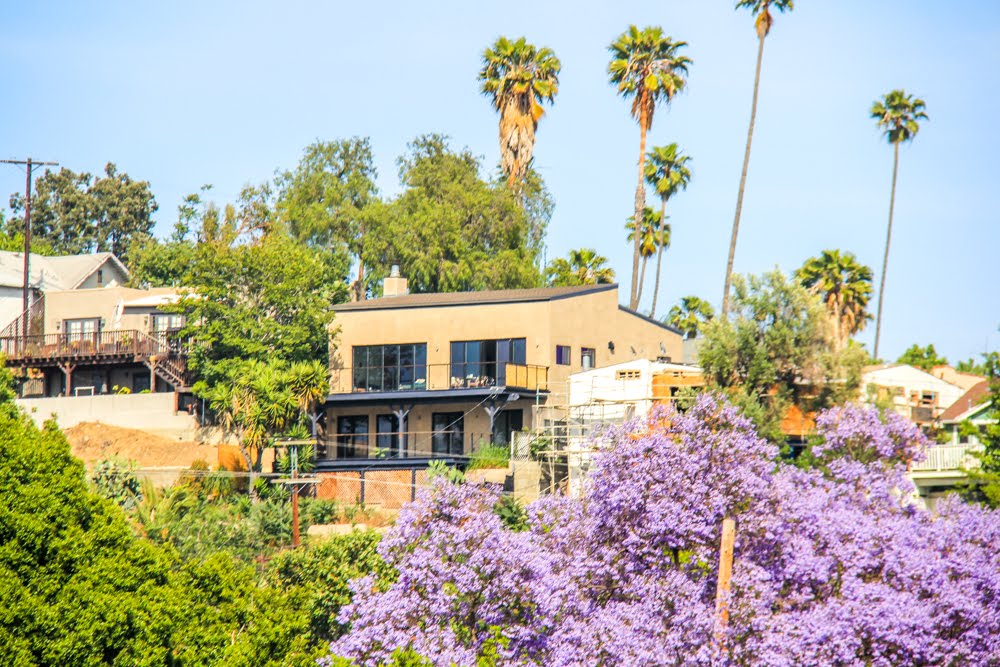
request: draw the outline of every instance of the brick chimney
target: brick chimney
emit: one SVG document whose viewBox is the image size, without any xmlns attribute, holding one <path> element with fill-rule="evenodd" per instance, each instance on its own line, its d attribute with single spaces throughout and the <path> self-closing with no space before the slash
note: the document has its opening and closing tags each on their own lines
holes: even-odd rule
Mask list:
<svg viewBox="0 0 1000 667">
<path fill-rule="evenodd" d="M 383 287 L 383 297 L 391 297 L 400 296 L 408 294 L 408 282 L 406 278 L 401 276 L 400 272 L 400 268 L 398 264 L 392 264 L 389 276 L 384 280 Z"/>
</svg>

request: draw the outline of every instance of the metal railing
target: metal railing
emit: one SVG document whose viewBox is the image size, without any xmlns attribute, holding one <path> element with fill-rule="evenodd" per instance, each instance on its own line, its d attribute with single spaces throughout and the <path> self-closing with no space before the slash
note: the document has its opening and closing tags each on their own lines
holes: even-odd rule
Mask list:
<svg viewBox="0 0 1000 667">
<path fill-rule="evenodd" d="M 372 432 L 365 434 L 329 434 L 320 441 L 321 457 L 326 459 L 347 460 L 369 460 L 423 458 L 468 458 L 483 446 L 491 443 L 491 434 L 466 432 L 455 429 L 446 429 L 441 431 Z"/>
<path fill-rule="evenodd" d="M 548 368 L 544 366 L 503 362 L 467 362 L 452 364 L 415 364 L 359 367 L 354 369 L 334 369 L 332 377 L 332 393 L 392 392 L 481 388 L 501 386 L 532 391 L 548 391 Z"/>
<path fill-rule="evenodd" d="M 920 462 L 913 463 L 910 468 L 911 472 L 938 472 L 955 471 L 979 467 L 979 461 L 972 453 L 982 451 L 982 445 L 931 445 L 926 451 L 926 459 Z"/>
</svg>

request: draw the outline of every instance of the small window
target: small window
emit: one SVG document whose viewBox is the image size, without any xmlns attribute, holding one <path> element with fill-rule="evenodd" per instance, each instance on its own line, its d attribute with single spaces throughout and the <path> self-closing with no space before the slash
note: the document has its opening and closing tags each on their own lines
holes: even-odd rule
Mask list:
<svg viewBox="0 0 1000 667">
<path fill-rule="evenodd" d="M 616 371 L 616 380 L 637 380 L 641 378 L 641 371 L 637 369 L 625 369 Z"/>
<path fill-rule="evenodd" d="M 103 269 L 98 269 L 97 272 L 97 284 L 103 284 L 104 280 L 103 279 Z"/>
<path fill-rule="evenodd" d="M 556 363 L 559 365 L 571 365 L 571 346 L 556 345 Z"/>
<path fill-rule="evenodd" d="M 595 367 L 596 363 L 596 349 L 592 348 L 581 348 L 581 365 L 584 370 L 589 370 Z"/>
</svg>

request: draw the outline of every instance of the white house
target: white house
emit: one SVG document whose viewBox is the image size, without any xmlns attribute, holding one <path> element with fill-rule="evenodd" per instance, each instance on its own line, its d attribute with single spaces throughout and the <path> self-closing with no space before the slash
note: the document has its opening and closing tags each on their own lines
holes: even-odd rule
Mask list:
<svg viewBox="0 0 1000 667">
<path fill-rule="evenodd" d="M 913 366 L 902 364 L 887 364 L 867 367 L 862 374 L 861 391 L 861 399 L 871 404 L 888 404 L 898 413 L 922 427 L 930 427 L 947 408 L 957 401 L 966 391 L 960 386 L 951 383 Z"/>
</svg>

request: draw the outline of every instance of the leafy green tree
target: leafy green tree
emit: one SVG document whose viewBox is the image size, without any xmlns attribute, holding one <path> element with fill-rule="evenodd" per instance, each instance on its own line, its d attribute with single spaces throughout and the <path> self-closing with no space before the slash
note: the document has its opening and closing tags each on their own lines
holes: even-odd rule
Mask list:
<svg viewBox="0 0 1000 667">
<path fill-rule="evenodd" d="M 119 507 L 88 491 L 82 463 L 72 458 L 65 436 L 51 423 L 41 431 L 7 400 L 0 407 L 0 572 L 0 637 L 4 664 L 77 666 L 110 665 L 162 666 L 170 663 L 171 635 L 184 604 L 170 584 L 173 561 L 168 552 L 135 537 Z"/>
<path fill-rule="evenodd" d="M 893 147 L 894 157 L 889 216 L 876 319 L 876 331 L 873 356 L 878 359 L 886 275 L 891 238 L 898 167 L 899 148 L 901 144 L 912 141 L 919 130 L 919 121 L 929 119 L 924 110 L 927 106 L 923 100 L 906 94 L 904 90 L 893 90 L 872 104 L 870 116 L 874 119 L 888 141 Z"/>
<path fill-rule="evenodd" d="M 724 391 L 758 424 L 761 434 L 776 442 L 784 442 L 780 426 L 788 407 L 794 404 L 804 413 L 845 401 L 856 394 L 866 354 L 856 345 L 837 352 L 824 306 L 817 296 L 776 270 L 761 276 L 735 277 L 733 281 L 733 318 L 715 318 L 705 326 L 705 338 L 699 352 L 699 359 L 709 384 Z"/>
<path fill-rule="evenodd" d="M 308 146 L 295 170 L 283 172 L 276 178 L 278 214 L 294 237 L 312 246 L 350 253 L 358 265 L 357 280 L 354 284 L 356 294 L 362 299 L 366 297 L 364 250 L 368 232 L 364 210 L 378 199 L 378 191 L 375 182 L 377 175 L 369 138 L 354 138 L 331 141 L 318 141 Z"/>
<path fill-rule="evenodd" d="M 525 210 L 505 184 L 486 182 L 481 176 L 479 162 L 467 149 L 457 153 L 450 148 L 446 136 L 425 134 L 409 144 L 409 152 L 398 161 L 404 191 L 392 201 L 368 206 L 372 231 L 366 250 L 366 263 L 373 268 L 373 276 L 381 278 L 387 275 L 392 264 L 400 264 L 413 292 L 469 291 L 473 290 L 536 287 L 543 281 L 537 264 L 538 249 L 531 240 L 532 229 Z"/>
<path fill-rule="evenodd" d="M 834 328 L 834 334 L 840 348 L 845 348 L 851 336 L 862 330 L 871 317 L 867 309 L 872 289 L 872 273 L 870 268 L 858 262 L 853 254 L 834 250 L 823 250 L 820 256 L 808 259 L 796 273 L 796 277 L 804 287 L 819 295 L 825 304 Z"/>
<path fill-rule="evenodd" d="M 710 303 L 694 295 L 683 297 L 678 305 L 674 305 L 670 310 L 666 319 L 666 323 L 681 331 L 686 341 L 695 338 L 714 317 L 715 313 Z"/>
<path fill-rule="evenodd" d="M 632 101 L 631 114 L 640 127 L 640 146 L 638 164 L 638 179 L 635 197 L 634 218 L 641 221 L 645 208 L 645 166 L 647 133 L 651 128 L 657 104 L 669 104 L 677 93 L 684 89 L 691 59 L 680 54 L 680 50 L 687 46 L 686 42 L 673 40 L 663 34 L 662 28 L 650 26 L 642 29 L 632 25 L 608 47 L 612 58 L 608 68 L 610 82 L 616 86 L 619 94 Z M 640 236 L 634 239 L 630 309 L 637 310 L 639 301 Z"/>
<path fill-rule="evenodd" d="M 174 308 L 186 315 L 187 326 L 181 334 L 190 340 L 189 365 L 200 380 L 210 385 L 227 374 L 226 363 L 232 360 L 291 361 L 326 360 L 328 348 L 328 326 L 333 318 L 329 305 L 346 300 L 346 258 L 312 250 L 282 234 L 269 234 L 257 243 L 228 246 L 222 243 L 198 243 L 185 279 L 192 292 Z"/>
<path fill-rule="evenodd" d="M 490 98 L 500 118 L 499 130 L 501 167 L 511 190 L 519 190 L 531 164 L 538 122 L 544 112 L 543 103 L 553 103 L 558 90 L 558 78 L 561 65 L 551 48 L 536 48 L 523 37 L 513 40 L 501 36 L 493 45 L 484 51 L 479 79 L 482 93 Z"/>
<path fill-rule="evenodd" d="M 55 254 L 70 254 L 100 252 L 111 252 L 127 263 L 131 244 L 134 240 L 148 237 L 154 225 L 152 216 L 158 207 L 148 182 L 134 180 L 109 161 L 102 176 L 95 177 L 88 173 L 76 173 L 64 167 L 57 172 L 47 171 L 36 182 L 36 192 L 32 199 L 32 236 L 48 243 Z M 10 235 L 23 233 L 24 198 L 20 193 L 10 198 L 10 205 L 16 216 L 8 221 L 5 232 Z"/>
<path fill-rule="evenodd" d="M 657 253 L 660 243 L 665 242 L 669 248 L 670 238 L 670 224 L 664 224 L 660 213 L 649 207 L 645 207 L 641 225 L 637 236 L 635 218 L 631 216 L 626 223 L 627 239 L 634 242 L 638 236 L 640 250 L 641 264 L 639 283 L 638 299 L 641 300 L 644 284 L 648 259 Z"/>
<path fill-rule="evenodd" d="M 933 344 L 928 344 L 926 347 L 922 347 L 917 344 L 913 344 L 897 359 L 897 363 L 911 365 L 926 371 L 930 371 L 934 366 L 947 365 L 948 362 L 946 358 L 938 354 Z"/>
<path fill-rule="evenodd" d="M 756 116 L 763 51 L 765 39 L 773 25 L 774 19 L 770 11 L 773 7 L 780 12 L 793 9 L 793 0 L 736 0 L 735 9 L 748 9 L 756 15 L 755 28 L 759 39 L 750 121 L 739 187 L 726 271 L 722 308 L 722 319 L 728 317 L 730 298 L 730 288 L 743 199 L 745 188 Z"/>
<path fill-rule="evenodd" d="M 665 146 L 655 147 L 648 153 L 645 169 L 646 180 L 661 199 L 659 234 L 657 245 L 657 258 L 656 275 L 650 316 L 655 317 L 656 308 L 659 291 L 663 250 L 670 245 L 665 233 L 669 233 L 669 225 L 662 224 L 666 221 L 666 205 L 668 200 L 680 190 L 686 190 L 691 178 L 691 172 L 688 166 L 692 158 L 683 154 L 675 142 Z"/>
<path fill-rule="evenodd" d="M 979 461 L 978 467 L 966 471 L 967 481 L 958 491 L 967 501 L 978 502 L 995 509 L 1000 507 L 1000 352 L 994 351 L 984 355 L 983 369 L 988 380 L 990 389 L 989 398 L 991 405 L 990 412 L 991 422 L 980 428 L 970 424 L 983 446 L 983 451 L 976 454 Z"/>
<path fill-rule="evenodd" d="M 557 258 L 550 263 L 546 270 L 547 284 L 553 287 L 604 284 L 611 284 L 614 280 L 614 270 L 607 266 L 607 258 L 597 254 L 596 250 L 588 248 L 582 248 L 569 251 L 567 258 Z"/>
</svg>

